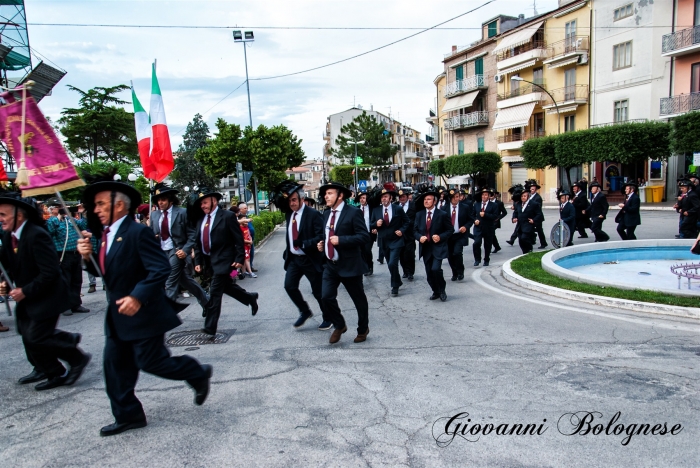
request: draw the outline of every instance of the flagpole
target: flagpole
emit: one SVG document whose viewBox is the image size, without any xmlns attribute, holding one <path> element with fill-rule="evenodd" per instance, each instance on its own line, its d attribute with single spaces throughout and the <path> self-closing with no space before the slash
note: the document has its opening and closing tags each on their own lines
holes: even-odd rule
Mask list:
<svg viewBox="0 0 700 468">
<path fill-rule="evenodd" d="M 85 238 L 75 220 L 71 215 L 69 210 L 60 192 L 61 191 L 54 191 L 61 204 L 64 211 L 65 216 L 70 220 L 71 224 L 78 235 L 80 239 Z M 100 268 L 92 253 L 90 255 L 90 259 L 97 272 L 102 273 Z"/>
</svg>

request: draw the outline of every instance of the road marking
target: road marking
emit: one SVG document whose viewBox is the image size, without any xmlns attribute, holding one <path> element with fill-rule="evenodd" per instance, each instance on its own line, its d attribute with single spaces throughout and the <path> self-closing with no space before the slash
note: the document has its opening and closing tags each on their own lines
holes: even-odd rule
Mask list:
<svg viewBox="0 0 700 468">
<path fill-rule="evenodd" d="M 526 296 L 521 296 L 500 289 L 488 284 L 481 278 L 481 274 L 484 270 L 481 268 L 474 271 L 471 276 L 476 284 L 497 293 L 522 301 L 532 302 L 541 306 L 545 306 L 557 309 L 580 313 L 642 325 L 679 331 L 700 332 L 700 325 L 677 323 L 667 323 L 663 321 L 656 321 L 652 319 L 636 318 L 592 310 L 583 308 L 584 303 L 581 303 L 581 308 L 571 307 L 559 304 L 544 304 L 542 299 L 537 299 Z"/>
</svg>

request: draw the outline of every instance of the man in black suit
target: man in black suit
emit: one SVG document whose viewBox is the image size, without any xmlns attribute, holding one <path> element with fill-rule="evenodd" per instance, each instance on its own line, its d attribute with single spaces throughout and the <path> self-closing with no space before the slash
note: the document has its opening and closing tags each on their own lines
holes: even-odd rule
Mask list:
<svg viewBox="0 0 700 468">
<path fill-rule="evenodd" d="M 313 296 L 317 301 L 323 317 L 319 330 L 327 330 L 331 328 L 332 324 L 326 313 L 322 298 L 323 257 L 316 247 L 319 241 L 323 240 L 323 219 L 321 214 L 304 203 L 303 187 L 295 183 L 287 183 L 286 192 L 289 209 L 285 215 L 287 227 L 286 234 L 286 248 L 283 255 L 285 274 L 284 288 L 291 300 L 298 309 L 300 314 L 298 319 L 294 324 L 294 328 L 302 327 L 313 314 L 308 304 L 304 299 L 299 289 L 301 278 L 305 275 L 310 284 Z"/>
<path fill-rule="evenodd" d="M 413 231 L 416 215 L 416 207 L 414 202 L 408 198 L 412 193 L 405 189 L 399 189 L 399 205 L 409 218 L 409 226 L 404 236 L 405 243 L 400 256 L 400 263 L 403 273 L 402 278 L 406 278 L 409 281 L 413 281 L 415 272 L 415 256 L 416 244 Z"/>
<path fill-rule="evenodd" d="M 680 215 L 680 221 L 679 226 L 680 238 L 687 239 L 696 238 L 698 234 L 697 223 L 700 212 L 700 197 L 692 182 L 687 179 L 681 179 L 678 183 L 681 192 L 681 196 L 676 208 Z"/>
<path fill-rule="evenodd" d="M 393 197 L 398 196 L 398 192 L 385 188 L 381 190 L 381 204 L 372 211 L 371 226 L 372 232 L 376 233 L 378 238 L 382 238 L 382 246 L 391 277 L 391 296 L 397 296 L 399 287 L 403 284 L 399 272 L 399 259 L 404 246 L 404 238 L 409 229 L 409 219 L 401 206 L 392 203 Z"/>
<path fill-rule="evenodd" d="M 481 192 L 481 200 L 474 203 L 473 207 L 474 229 L 474 243 L 473 248 L 474 260 L 474 266 L 479 266 L 482 258 L 481 251 L 482 242 L 484 246 L 484 266 L 489 266 L 491 249 L 495 232 L 495 223 L 499 216 L 500 210 L 497 204 L 490 201 L 490 195 L 493 191 L 485 187 Z"/>
<path fill-rule="evenodd" d="M 462 281 L 464 278 L 464 273 L 463 248 L 469 245 L 469 233 L 474 220 L 472 207 L 466 203 L 461 202 L 462 191 L 456 189 L 452 189 L 448 191 L 449 204 L 442 209 L 449 217 L 450 223 L 453 227 L 453 233 L 448 240 L 448 262 L 452 271 L 451 281 Z"/>
<path fill-rule="evenodd" d="M 179 191 L 170 187 L 163 183 L 158 183 L 152 190 L 152 198 L 157 204 L 159 209 L 152 212 L 150 222 L 155 235 L 168 259 L 172 270 L 165 284 L 166 296 L 173 301 L 177 300 L 180 289 L 184 288 L 196 297 L 203 311 L 209 299 L 205 291 L 192 277 L 187 267 L 187 258 L 191 256 L 195 242 L 195 234 L 194 224 L 188 222 L 186 210 L 178 206 L 179 202 L 177 195 Z"/>
<path fill-rule="evenodd" d="M 201 332 L 210 335 L 215 336 L 221 311 L 222 298 L 224 293 L 242 303 L 251 307 L 252 315 L 256 315 L 258 308 L 257 301 L 258 293 L 250 293 L 236 284 L 230 274 L 234 268 L 241 268 L 245 260 L 244 241 L 242 232 L 237 217 L 233 212 L 219 208 L 218 203 L 221 198 L 221 194 L 210 189 L 200 188 L 199 196 L 190 208 L 192 219 L 198 219 L 195 242 L 195 271 L 199 273 L 203 271 L 212 273 L 212 278 L 209 293 L 210 299 L 205 308 L 205 325 Z"/>
<path fill-rule="evenodd" d="M 576 215 L 575 218 L 575 222 L 576 228 L 579 234 L 579 238 L 587 238 L 586 228 L 590 228 L 591 224 L 590 218 L 585 214 L 590 204 L 586 196 L 585 190 L 581 188 L 582 183 L 577 182 L 572 185 L 572 188 L 574 195 L 571 201 L 574 207 Z M 573 239 L 573 232 L 572 237 Z"/>
<path fill-rule="evenodd" d="M 81 338 L 79 334 L 69 333 L 55 329 L 61 312 L 78 305 L 77 298 L 68 294 L 68 283 L 62 272 L 55 246 L 44 226 L 44 221 L 33 200 L 24 198 L 17 193 L 4 193 L 0 198 L 0 220 L 3 232 L 0 259 L 14 283 L 8 295 L 17 303 L 15 311 L 18 331 L 21 336 L 28 360 L 34 368 L 32 372 L 19 380 L 20 385 L 47 380 L 36 385 L 35 389 L 41 391 L 64 385 L 72 385 L 77 381 L 90 359 L 90 355 L 82 352 L 77 346 Z M 0 294 L 7 295 L 8 286 L 4 279 L 0 286 Z M 67 371 L 59 359 L 68 363 L 71 369 Z"/>
<path fill-rule="evenodd" d="M 535 180 L 532 180 L 526 183 L 526 187 L 530 192 L 530 198 L 537 203 L 542 211 L 543 201 L 541 197 L 537 192 L 541 187 Z M 538 249 L 543 249 L 548 246 L 543 228 L 543 221 L 545 220 L 543 212 L 540 212 L 538 218 L 541 220 L 536 223 L 535 228 L 537 234 L 539 238 L 540 245 L 539 245 Z"/>
<path fill-rule="evenodd" d="M 495 222 L 495 230 L 502 228 L 501 220 L 507 216 L 508 212 L 506 208 L 500 198 L 500 192 L 494 192 L 494 194 L 490 196 L 490 201 L 497 204 L 499 211 L 499 215 Z M 493 245 L 494 249 L 492 253 L 498 253 L 501 249 L 496 233 L 494 233 L 493 241 Z"/>
<path fill-rule="evenodd" d="M 447 300 L 446 291 L 446 283 L 444 279 L 442 268 L 442 260 L 448 257 L 449 253 L 448 242 L 454 231 L 454 226 L 450 223 L 450 219 L 445 212 L 437 208 L 438 194 L 435 190 L 430 188 L 419 196 L 425 209 L 417 213 L 414 225 L 414 237 L 419 243 L 419 260 L 422 256 L 428 282 L 432 290 L 431 300 L 439 299 L 443 302 Z"/>
<path fill-rule="evenodd" d="M 139 192 L 129 185 L 111 181 L 90 184 L 83 193 L 91 233 L 100 238 L 98 257 L 99 272 L 90 260 L 93 250 L 91 240 L 87 238 L 79 240 L 78 249 L 94 274 L 102 276 L 107 286 L 109 302 L 105 322 L 106 339 L 104 353 L 104 369 L 107 394 L 110 400 L 115 422 L 101 429 L 100 436 L 110 436 L 147 425 L 145 413 L 134 392 L 140 370 L 166 379 L 186 381 L 194 390 L 196 405 L 202 405 L 208 395 L 212 366 L 200 364 L 189 356 L 171 356 L 164 342 L 166 332 L 180 325 L 180 321 L 166 296 L 164 287 L 171 270 L 168 260 L 150 229 L 134 220 L 135 211 L 141 200 Z"/>
<path fill-rule="evenodd" d="M 617 231 L 622 240 L 636 240 L 635 231 L 636 227 L 641 224 L 640 209 L 641 204 L 639 196 L 637 194 L 638 187 L 636 183 L 632 182 L 628 182 L 623 185 L 625 192 L 626 198 L 625 202 L 618 205 L 620 209 L 614 221 L 618 222 Z"/>
<path fill-rule="evenodd" d="M 535 228 L 536 224 L 539 220 L 541 209 L 536 201 L 531 198 L 529 190 L 516 191 L 512 194 L 514 199 L 520 198 L 520 202 L 514 203 L 514 210 L 512 218 L 512 223 L 516 224 L 516 231 L 522 253 L 525 254 L 531 252 L 536 241 L 536 233 Z"/>
<path fill-rule="evenodd" d="M 369 243 L 363 246 L 362 251 L 364 260 L 368 267 L 368 271 L 364 276 L 373 276 L 373 256 L 372 251 L 373 245 L 377 238 L 376 233 L 372 233 L 370 228 L 371 222 L 371 209 L 368 203 L 369 194 L 365 191 L 361 191 L 355 198 L 355 202 L 358 203 L 360 210 L 363 216 L 364 221 L 371 238 Z M 382 250 L 380 246 L 380 255 L 382 254 Z"/>
<path fill-rule="evenodd" d="M 569 202 L 570 197 L 570 193 L 563 189 L 558 196 L 560 204 L 560 222 L 562 222 L 568 226 L 570 234 L 569 239 L 565 246 L 573 246 L 573 240 L 576 224 L 576 212 L 573 204 Z"/>
<path fill-rule="evenodd" d="M 591 221 L 591 230 L 595 237 L 595 242 L 605 242 L 609 240 L 609 235 L 602 230 L 602 226 L 607 214 L 609 207 L 606 196 L 601 191 L 600 184 L 594 181 L 590 185 L 590 189 L 592 196 L 589 207 L 585 211 L 586 215 L 590 217 Z"/>
<path fill-rule="evenodd" d="M 344 285 L 356 308 L 358 316 L 357 335 L 353 342 L 358 343 L 365 341 L 369 332 L 368 321 L 368 303 L 363 284 L 363 275 L 367 270 L 367 266 L 362 260 L 362 246 L 371 241 L 365 225 L 360 209 L 347 204 L 345 200 L 351 196 L 351 191 L 339 183 L 333 182 L 319 187 L 319 193 L 329 208 L 324 213 L 325 234 L 323 240 L 317 244 L 318 251 L 324 253 L 326 263 L 323 274 L 322 296 L 325 309 L 335 328 L 328 343 L 335 344 L 347 330 L 346 323 L 338 304 L 337 295 L 339 284 Z"/>
</svg>

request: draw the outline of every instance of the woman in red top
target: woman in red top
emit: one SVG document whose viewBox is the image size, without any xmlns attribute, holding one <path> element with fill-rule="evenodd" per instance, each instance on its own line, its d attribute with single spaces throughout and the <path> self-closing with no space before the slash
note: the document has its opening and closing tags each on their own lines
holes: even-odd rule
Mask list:
<svg viewBox="0 0 700 468">
<path fill-rule="evenodd" d="M 245 261 L 242 271 L 242 275 L 248 276 L 252 278 L 257 278 L 256 274 L 252 272 L 252 269 L 250 263 L 250 253 L 253 242 L 251 234 L 250 235 L 248 224 L 251 220 L 247 218 L 240 218 L 238 221 L 243 234 L 244 239 Z M 232 206 L 229 210 L 233 212 L 238 216 L 239 210 L 237 206 Z"/>
</svg>

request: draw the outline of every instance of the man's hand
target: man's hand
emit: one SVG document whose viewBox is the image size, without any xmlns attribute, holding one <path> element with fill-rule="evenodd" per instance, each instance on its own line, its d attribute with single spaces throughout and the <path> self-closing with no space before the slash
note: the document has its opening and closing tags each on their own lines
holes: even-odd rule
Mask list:
<svg viewBox="0 0 700 468">
<path fill-rule="evenodd" d="M 619 203 L 618 206 L 620 208 L 624 208 L 625 204 L 624 206 L 624 203 Z"/>
<path fill-rule="evenodd" d="M 383 223 L 383 219 L 378 219 L 376 222 L 377 227 L 381 227 Z"/>
<path fill-rule="evenodd" d="M 480 214 L 481 217 L 484 217 L 485 213 L 484 211 L 481 211 Z"/>
<path fill-rule="evenodd" d="M 18 302 L 22 300 L 26 297 L 23 292 L 21 288 L 15 288 L 9 292 L 9 296 L 16 302 Z"/>
<path fill-rule="evenodd" d="M 84 238 L 77 241 L 77 251 L 84 259 L 88 260 L 93 251 L 91 242 L 89 238 Z"/>
<path fill-rule="evenodd" d="M 534 221 L 532 219 L 528 218 L 528 222 L 531 224 L 534 224 Z"/>
<path fill-rule="evenodd" d="M 196 273 L 201 273 L 202 269 L 200 265 L 195 265 L 194 269 Z"/>
<path fill-rule="evenodd" d="M 395 233 L 396 236 L 400 237 L 404 234 L 399 230 L 396 230 Z"/>
<path fill-rule="evenodd" d="M 477 226 L 481 223 L 480 222 L 479 220 L 475 220 L 474 224 Z"/>
<path fill-rule="evenodd" d="M 119 307 L 118 312 L 123 315 L 132 316 L 136 314 L 140 310 L 141 306 L 141 302 L 133 296 L 127 296 L 117 300 L 116 303 Z"/>
<path fill-rule="evenodd" d="M 230 265 L 237 269 L 243 267 L 243 264 L 235 262 Z"/>
<path fill-rule="evenodd" d="M 377 234 L 377 230 L 375 229 L 374 229 L 370 232 L 373 234 Z"/>
<path fill-rule="evenodd" d="M 582 214 L 586 214 L 586 210 L 582 210 L 582 212 L 581 210 Z"/>
<path fill-rule="evenodd" d="M 683 216 L 687 216 L 686 217 L 688 216 L 688 212 L 686 211 L 687 212 L 683 212 Z"/>
<path fill-rule="evenodd" d="M 334 246 L 337 246 L 339 242 L 339 237 L 337 236 L 331 236 L 329 239 L 330 243 Z"/>
<path fill-rule="evenodd" d="M 466 231 L 466 226 L 465 228 L 464 226 L 460 228 L 459 231 L 461 233 L 465 233 Z"/>
<path fill-rule="evenodd" d="M 439 235 L 436 234 L 432 236 L 432 238 L 433 242 L 437 243 L 440 242 L 440 239 Z"/>
<path fill-rule="evenodd" d="M 518 221 L 517 219 L 513 218 L 512 221 L 513 224 L 517 223 Z"/>
<path fill-rule="evenodd" d="M 178 258 L 179 259 L 185 259 L 186 257 L 186 253 L 182 250 L 181 249 L 176 251 L 176 255 Z"/>
<path fill-rule="evenodd" d="M 604 219 L 604 216 L 603 215 L 599 215 L 600 220 L 601 219 Z"/>
<path fill-rule="evenodd" d="M 317 249 L 321 252 L 325 251 L 324 250 L 323 243 L 323 241 L 319 241 L 317 245 Z"/>
<path fill-rule="evenodd" d="M 426 236 L 421 236 L 419 240 L 421 244 L 422 243 L 425 243 L 428 239 L 428 237 Z"/>
</svg>

